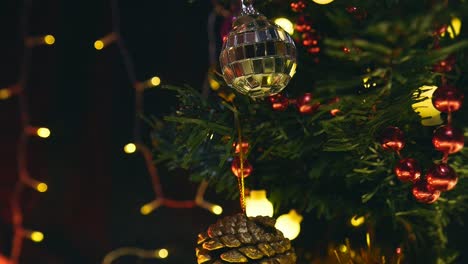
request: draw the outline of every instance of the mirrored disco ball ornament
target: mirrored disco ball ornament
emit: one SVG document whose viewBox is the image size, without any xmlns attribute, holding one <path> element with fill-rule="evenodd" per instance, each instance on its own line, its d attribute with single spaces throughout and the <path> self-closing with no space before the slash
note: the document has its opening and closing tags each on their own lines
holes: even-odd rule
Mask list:
<svg viewBox="0 0 468 264">
<path fill-rule="evenodd" d="M 227 84 L 241 93 L 249 96 L 254 99 L 261 98 L 276 94 L 283 90 L 295 73 L 296 69 L 296 48 L 294 42 L 287 32 L 280 27 L 268 21 L 266 17 L 256 11 L 252 5 L 253 0 L 244 0 L 241 14 L 237 17 L 233 23 L 233 29 L 225 38 L 220 56 L 220 63 L 223 75 Z"/>
</svg>

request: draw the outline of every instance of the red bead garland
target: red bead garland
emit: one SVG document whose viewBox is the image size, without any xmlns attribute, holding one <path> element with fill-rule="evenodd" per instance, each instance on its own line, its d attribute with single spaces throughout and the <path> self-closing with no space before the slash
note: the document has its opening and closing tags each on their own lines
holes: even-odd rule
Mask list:
<svg viewBox="0 0 468 264">
<path fill-rule="evenodd" d="M 413 187 L 412 189 L 412 193 L 414 197 L 418 202 L 430 204 L 435 202 L 440 196 L 441 192 L 437 190 L 435 190 L 428 188 L 427 182 L 423 180 L 419 180 L 421 181 L 416 182 Z"/>
<path fill-rule="evenodd" d="M 231 164 L 231 170 L 236 177 L 241 177 L 242 173 L 241 166 L 240 157 L 235 157 Z M 245 178 L 249 176 L 253 171 L 253 167 L 248 160 L 244 160 L 243 165 L 243 177 Z"/>
<path fill-rule="evenodd" d="M 458 178 L 453 168 L 446 164 L 437 164 L 432 167 L 428 170 L 426 175 L 427 183 L 428 188 L 431 189 L 441 191 L 448 191 L 454 188 L 458 181 Z"/>
<path fill-rule="evenodd" d="M 394 168 L 395 173 L 400 180 L 404 182 L 413 182 L 412 194 L 417 201 L 424 203 L 434 203 L 440 196 L 441 192 L 452 190 L 458 182 L 458 178 L 454 170 L 447 163 L 448 155 L 460 151 L 464 146 L 464 135 L 462 131 L 453 127 L 451 123 L 452 119 L 452 112 L 459 110 L 461 108 L 463 100 L 463 93 L 451 85 L 443 85 L 435 90 L 432 100 L 434 107 L 443 112 L 448 114 L 447 125 L 438 127 L 434 132 L 432 142 L 435 149 L 444 153 L 442 163 L 433 165 L 426 173 L 425 177 L 421 179 L 421 171 L 415 159 L 409 158 L 401 159 Z M 403 132 L 396 127 L 388 127 L 383 132 L 381 138 L 381 146 L 387 150 L 392 150 L 398 153 L 402 150 L 405 144 Z"/>
<path fill-rule="evenodd" d="M 400 181 L 405 182 L 415 182 L 420 179 L 421 174 L 421 170 L 416 160 L 411 158 L 403 158 L 405 159 L 400 160 L 396 166 L 395 167 L 395 173 Z"/>
<path fill-rule="evenodd" d="M 444 153 L 451 154 L 455 153 L 459 151 L 463 148 L 464 144 L 464 135 L 462 131 L 449 125 L 445 125 L 438 128 L 434 131 L 434 135 L 432 141 L 435 149 Z"/>
</svg>

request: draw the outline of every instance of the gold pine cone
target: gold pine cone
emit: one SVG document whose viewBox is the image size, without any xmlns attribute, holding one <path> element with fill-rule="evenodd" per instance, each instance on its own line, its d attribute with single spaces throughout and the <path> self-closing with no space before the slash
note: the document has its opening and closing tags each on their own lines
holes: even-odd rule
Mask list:
<svg viewBox="0 0 468 264">
<path fill-rule="evenodd" d="M 243 214 L 235 214 L 237 215 L 225 217 L 209 227 L 207 231 L 198 235 L 196 251 L 197 263 L 202 264 L 244 263 L 261 264 L 296 264 L 296 256 L 289 239 L 285 238 L 281 232 L 274 227 L 275 221 L 273 218 L 260 216 L 249 218 Z"/>
</svg>

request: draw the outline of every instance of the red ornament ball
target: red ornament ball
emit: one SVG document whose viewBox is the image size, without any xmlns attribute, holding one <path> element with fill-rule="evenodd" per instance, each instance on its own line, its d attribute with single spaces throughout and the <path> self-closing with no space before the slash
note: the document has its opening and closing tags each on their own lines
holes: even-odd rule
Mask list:
<svg viewBox="0 0 468 264">
<path fill-rule="evenodd" d="M 284 96 L 285 95 L 280 94 L 276 94 L 269 97 L 269 100 L 273 109 L 277 111 L 283 111 L 287 109 L 289 105 L 289 99 Z"/>
<path fill-rule="evenodd" d="M 455 87 L 450 85 L 445 85 L 438 88 L 434 93 L 432 97 L 432 101 L 435 108 L 442 112 L 448 113 L 453 112 L 458 110 L 462 107 L 464 96 L 463 92 Z"/>
<path fill-rule="evenodd" d="M 236 177 L 241 177 L 242 173 L 241 166 L 240 167 L 241 162 L 240 161 L 240 157 L 235 157 L 231 164 L 231 170 Z M 243 165 L 243 177 L 245 178 L 249 176 L 253 171 L 253 167 L 252 166 L 248 160 L 244 160 Z"/>
<path fill-rule="evenodd" d="M 446 164 L 438 164 L 433 166 L 427 171 L 426 176 L 428 188 L 435 190 L 442 191 L 448 191 L 454 188 L 458 181 L 458 178 L 453 168 Z"/>
<path fill-rule="evenodd" d="M 290 4 L 292 11 L 297 12 L 301 12 L 305 9 L 306 5 L 306 3 L 304 1 L 300 0 L 296 2 L 293 2 Z"/>
<path fill-rule="evenodd" d="M 411 158 L 406 158 L 401 160 L 400 160 L 396 166 L 395 167 L 395 173 L 400 181 L 405 182 L 414 182 L 420 179 L 421 174 L 421 170 L 417 161 Z"/>
<path fill-rule="evenodd" d="M 418 202 L 430 204 L 435 202 L 440 196 L 441 192 L 437 190 L 434 190 L 430 188 L 428 188 L 427 182 L 424 180 L 419 180 L 419 181 L 415 183 L 412 189 L 412 193 L 415 198 Z"/>
<path fill-rule="evenodd" d="M 386 150 L 392 150 L 397 152 L 403 149 L 405 145 L 404 136 L 404 132 L 397 127 L 394 127 L 390 126 L 385 129 L 382 133 L 380 142 L 382 147 Z"/>
<path fill-rule="evenodd" d="M 436 150 L 446 153 L 450 154 L 455 153 L 461 150 L 464 146 L 464 135 L 462 131 L 449 125 L 445 125 L 440 127 L 435 130 L 432 141 L 434 146 Z"/>
<path fill-rule="evenodd" d="M 310 114 L 316 111 L 320 105 L 320 103 L 318 103 L 312 104 L 312 99 L 313 97 L 311 93 L 305 93 L 305 94 L 297 98 L 296 102 L 296 106 L 297 106 L 299 112 L 303 114 Z"/>
</svg>

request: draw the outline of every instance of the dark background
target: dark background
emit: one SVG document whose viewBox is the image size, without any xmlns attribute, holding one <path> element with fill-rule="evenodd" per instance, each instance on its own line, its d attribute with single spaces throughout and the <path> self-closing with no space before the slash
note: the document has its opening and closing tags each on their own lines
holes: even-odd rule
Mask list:
<svg viewBox="0 0 468 264">
<path fill-rule="evenodd" d="M 34 47 L 27 92 L 32 125 L 50 127 L 52 134 L 48 139 L 31 138 L 29 149 L 31 176 L 48 183 L 50 190 L 42 195 L 28 189 L 24 195 L 25 228 L 41 230 L 45 235 L 45 240 L 39 244 L 25 241 L 21 263 L 99 263 L 108 251 L 121 246 L 138 246 L 149 249 L 164 247 L 169 248 L 170 256 L 166 261 L 150 260 L 142 263 L 192 263 L 194 259 L 194 242 L 197 233 L 217 218 L 204 209 L 197 208 L 185 210 L 162 208 L 147 216 L 139 214 L 140 206 L 154 198 L 142 157 L 138 154 L 126 155 L 122 150 L 123 146 L 132 140 L 134 113 L 134 91 L 128 79 L 118 50 L 115 44 L 97 52 L 92 46 L 95 40 L 111 32 L 111 17 L 110 0 L 72 1 L 46 0 L 33 2 L 30 27 L 30 36 L 52 34 L 57 38 L 55 45 Z M 209 1 L 166 0 L 162 1 L 120 1 L 122 35 L 135 62 L 138 79 L 142 81 L 156 75 L 161 77 L 163 83 L 180 84 L 187 83 L 201 88 L 208 65 L 208 48 L 206 24 L 211 5 Z M 7 254 L 10 249 L 11 227 L 9 197 L 17 176 L 16 165 L 16 144 L 20 129 L 17 97 L 0 102 L 0 238 L 0 253 Z M 24 12 L 22 0 L 7 0 L 0 3 L 0 87 L 12 86 L 18 79 L 22 48 L 19 26 L 20 15 Z M 167 197 L 181 199 L 193 199 L 197 185 L 188 181 L 185 174 L 160 172 Z M 175 109 L 175 99 L 166 91 L 154 89 L 145 92 L 145 114 L 158 116 Z M 207 199 L 226 205 L 219 197 L 208 191 Z M 132 258 L 124 259 L 117 263 L 141 263 Z"/>
</svg>

